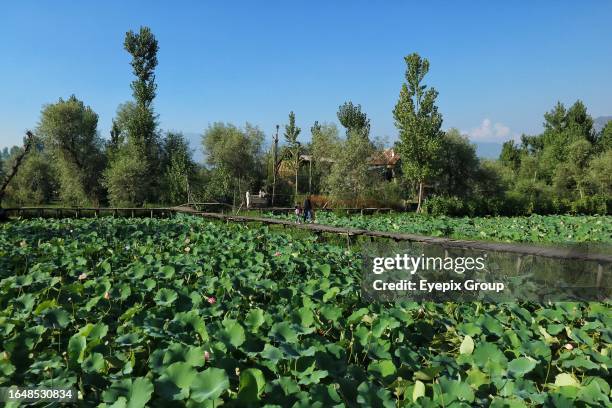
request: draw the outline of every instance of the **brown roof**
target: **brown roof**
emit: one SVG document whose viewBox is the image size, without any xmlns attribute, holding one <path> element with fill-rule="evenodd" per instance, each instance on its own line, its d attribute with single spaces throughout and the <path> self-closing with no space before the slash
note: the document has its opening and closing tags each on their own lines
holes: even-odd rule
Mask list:
<svg viewBox="0 0 612 408">
<path fill-rule="evenodd" d="M 400 159 L 400 155 L 392 148 L 389 148 L 382 151 L 378 151 L 373 154 L 369 161 L 369 164 L 375 166 L 395 166 Z"/>
</svg>

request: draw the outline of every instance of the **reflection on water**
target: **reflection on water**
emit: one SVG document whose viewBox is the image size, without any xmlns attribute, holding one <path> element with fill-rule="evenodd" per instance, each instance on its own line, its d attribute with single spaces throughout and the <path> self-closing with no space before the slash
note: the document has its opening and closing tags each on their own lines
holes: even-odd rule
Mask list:
<svg viewBox="0 0 612 408">
<path fill-rule="evenodd" d="M 479 301 L 498 302 L 529 301 L 539 302 L 556 301 L 610 301 L 612 288 L 612 264 L 604 261 L 580 261 L 493 251 L 482 251 L 467 249 L 448 248 L 438 245 L 409 242 L 378 241 L 363 245 L 364 266 L 362 284 L 362 296 L 368 300 L 392 301 L 397 300 L 426 301 Z M 564 245 L 568 256 L 584 253 L 612 254 L 612 245 Z M 373 270 L 380 270 L 381 258 L 399 258 L 400 262 L 388 262 L 393 268 L 377 274 Z M 488 290 L 489 286 L 484 284 L 474 289 L 475 283 L 503 283 L 503 291 Z M 447 284 L 438 286 L 438 290 L 428 290 L 434 282 Z M 397 282 L 404 283 L 400 285 L 383 285 Z M 384 286 L 384 290 L 375 290 L 373 284 L 379 289 Z M 418 264 L 417 270 L 412 270 L 414 264 Z M 412 284 L 412 290 L 403 289 Z M 412 258 L 407 265 L 404 260 Z M 484 268 L 479 268 L 478 259 Z"/>
</svg>

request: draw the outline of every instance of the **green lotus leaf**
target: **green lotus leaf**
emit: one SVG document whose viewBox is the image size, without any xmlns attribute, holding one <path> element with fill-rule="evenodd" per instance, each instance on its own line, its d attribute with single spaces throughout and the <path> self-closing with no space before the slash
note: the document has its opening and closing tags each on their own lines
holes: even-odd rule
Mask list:
<svg viewBox="0 0 612 408">
<path fill-rule="evenodd" d="M 471 403 L 474 402 L 475 396 L 473 391 L 467 383 L 455 380 L 451 380 L 445 377 L 441 377 L 439 380 L 439 388 L 434 386 L 434 393 L 438 395 L 439 390 L 441 391 L 440 400 L 445 401 L 445 403 L 449 403 L 454 400 L 462 401 Z"/>
<path fill-rule="evenodd" d="M 36 300 L 36 298 L 31 294 L 25 294 L 15 299 L 15 304 L 19 311 L 24 314 L 29 314 L 32 310 L 35 304 Z"/>
<path fill-rule="evenodd" d="M 312 310 L 306 307 L 300 307 L 296 312 L 297 323 L 301 325 L 303 327 L 310 327 L 314 322 L 314 316 Z"/>
<path fill-rule="evenodd" d="M 166 288 L 161 288 L 157 293 L 154 298 L 156 303 L 161 306 L 170 306 L 178 297 L 177 293 L 174 290 Z"/>
<path fill-rule="evenodd" d="M 205 342 L 208 341 L 209 337 L 203 318 L 194 310 L 193 311 L 177 313 L 172 321 L 179 323 L 183 327 L 190 326 L 200 337 L 201 341 Z"/>
<path fill-rule="evenodd" d="M 158 275 L 164 279 L 171 279 L 175 274 L 175 269 L 173 266 L 167 265 L 162 267 L 159 271 Z"/>
<path fill-rule="evenodd" d="M 80 334 L 77 333 L 70 338 L 68 345 L 68 357 L 72 363 L 79 363 L 79 364 L 83 362 L 84 355 L 86 347 L 86 338 Z"/>
<path fill-rule="evenodd" d="M 396 368 L 391 360 L 382 360 L 380 361 L 376 361 L 369 364 L 368 368 L 368 372 L 373 374 L 378 378 L 387 382 L 388 382 L 390 378 L 396 373 Z"/>
<path fill-rule="evenodd" d="M 335 322 L 336 321 L 342 316 L 342 308 L 331 305 L 325 305 L 319 311 L 321 315 L 322 316 L 329 321 Z"/>
<path fill-rule="evenodd" d="M 266 382 L 262 371 L 255 368 L 250 368 L 240 373 L 238 396 L 239 400 L 244 403 L 252 403 L 260 400 L 260 396 L 264 389 Z"/>
<path fill-rule="evenodd" d="M 418 380 L 416 380 L 414 385 L 412 397 L 413 402 L 415 402 L 421 397 L 425 396 L 426 389 L 424 383 Z"/>
<path fill-rule="evenodd" d="M 369 382 L 363 382 L 357 387 L 358 394 L 357 399 L 357 403 L 363 406 L 374 407 L 391 408 L 395 407 L 395 403 L 389 391 L 383 388 L 378 387 L 376 384 Z"/>
<path fill-rule="evenodd" d="M 274 324 L 271 329 L 269 335 L 277 340 L 281 342 L 294 343 L 298 341 L 297 333 L 292 327 L 290 323 L 286 322 L 280 322 Z"/>
<path fill-rule="evenodd" d="M 244 343 L 246 338 L 244 329 L 237 321 L 233 320 L 225 320 L 224 323 L 225 328 L 216 333 L 216 337 L 218 337 L 223 343 L 227 345 L 231 345 L 234 347 L 238 347 Z"/>
<path fill-rule="evenodd" d="M 474 350 L 474 342 L 471 336 L 467 335 L 466 335 L 463 340 L 460 346 L 460 354 L 471 355 Z"/>
<path fill-rule="evenodd" d="M 107 403 L 115 403 L 121 399 L 121 404 L 125 403 L 125 408 L 143 408 L 150 399 L 153 392 L 153 386 L 149 379 L 142 377 L 131 379 L 125 379 L 113 382 L 109 388 L 102 395 L 103 401 Z"/>
<path fill-rule="evenodd" d="M 536 366 L 537 362 L 533 358 L 520 357 L 509 362 L 507 368 L 508 366 L 508 373 L 515 378 L 519 378 L 533 370 Z"/>
<path fill-rule="evenodd" d="M 259 309 L 260 308 L 251 309 L 246 315 L 245 324 L 251 332 L 255 332 L 265 321 L 264 314 L 263 310 Z"/>
<path fill-rule="evenodd" d="M 225 371 L 221 369 L 211 367 L 196 375 L 191 385 L 191 393 L 190 398 L 197 402 L 203 402 L 207 400 L 213 400 L 221 396 L 222 393 L 230 387 L 229 379 Z"/>
<path fill-rule="evenodd" d="M 432 366 L 434 367 L 429 367 L 423 368 L 420 370 L 414 373 L 414 377 L 416 380 L 429 381 L 433 380 L 442 370 L 442 366 Z"/>
<path fill-rule="evenodd" d="M 554 384 L 561 387 L 564 386 L 580 387 L 580 382 L 572 375 L 568 373 L 560 373 L 556 375 Z"/>
<path fill-rule="evenodd" d="M 46 327 L 61 328 L 65 328 L 69 324 L 71 320 L 71 316 L 61 307 L 57 308 L 49 309 L 45 310 L 43 314 L 43 320 Z"/>
<path fill-rule="evenodd" d="M 98 372 L 102 372 L 105 367 L 105 361 L 101 353 L 93 353 L 86 358 L 81 365 L 84 371 L 89 373 Z"/>
<path fill-rule="evenodd" d="M 131 346 L 139 343 L 142 341 L 142 337 L 135 333 L 131 332 L 126 334 L 125 334 L 118 337 L 115 341 L 117 345 L 126 346 Z"/>
<path fill-rule="evenodd" d="M 205 363 L 205 352 L 201 347 L 189 346 L 178 343 L 172 343 L 165 351 L 162 362 L 166 366 L 176 362 L 184 362 L 194 367 L 202 367 Z"/>
<path fill-rule="evenodd" d="M 282 359 L 283 359 L 284 353 L 279 349 L 275 347 L 270 344 L 265 344 L 264 348 L 262 352 L 260 352 L 261 357 L 274 363 L 276 363 Z"/>
</svg>

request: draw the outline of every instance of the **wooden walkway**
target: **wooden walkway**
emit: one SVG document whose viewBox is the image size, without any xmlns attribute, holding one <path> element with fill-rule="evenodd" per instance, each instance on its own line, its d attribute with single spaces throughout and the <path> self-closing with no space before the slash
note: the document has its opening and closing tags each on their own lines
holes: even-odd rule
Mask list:
<svg viewBox="0 0 612 408">
<path fill-rule="evenodd" d="M 116 216 L 147 217 L 168 217 L 179 213 L 213 219 L 236 222 L 251 222 L 272 225 L 277 225 L 310 231 L 317 234 L 324 233 L 343 235 L 348 237 L 359 236 L 369 237 L 372 239 L 379 238 L 436 245 L 445 248 L 451 248 L 509 253 L 515 254 L 519 256 L 537 256 L 565 260 L 586 261 L 597 262 L 600 268 L 612 264 L 612 254 L 597 253 L 589 252 L 579 248 L 558 247 L 516 243 L 503 243 L 434 237 L 414 234 L 389 232 L 330 226 L 321 224 L 299 224 L 293 221 L 280 219 L 224 214 L 199 211 L 188 206 L 180 206 L 169 208 L 78 208 L 32 207 L 10 208 L 2 209 L 7 215 L 20 216 L 41 216 L 51 214 L 57 217 L 80 217 L 110 215 Z"/>
<path fill-rule="evenodd" d="M 186 213 L 207 218 L 238 222 L 253 222 L 265 224 L 273 224 L 311 231 L 317 233 L 326 233 L 353 236 L 360 236 L 390 239 L 396 241 L 403 241 L 416 242 L 440 246 L 444 248 L 451 248 L 510 253 L 521 255 L 530 255 L 567 260 L 592 261 L 601 264 L 612 264 L 612 254 L 593 253 L 577 249 L 558 247 L 552 247 L 514 243 L 502 243 L 445 238 L 403 233 L 399 233 L 339 227 L 320 224 L 299 224 L 293 221 L 278 219 L 199 212 L 193 210 Z"/>
</svg>

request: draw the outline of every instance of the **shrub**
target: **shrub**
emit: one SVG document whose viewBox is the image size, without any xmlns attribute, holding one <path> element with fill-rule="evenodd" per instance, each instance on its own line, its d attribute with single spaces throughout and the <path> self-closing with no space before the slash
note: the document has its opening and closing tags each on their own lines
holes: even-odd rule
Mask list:
<svg viewBox="0 0 612 408">
<path fill-rule="evenodd" d="M 437 216 L 441 215 L 456 216 L 468 215 L 469 211 L 468 206 L 464 204 L 463 200 L 454 196 L 449 197 L 443 196 L 432 196 L 425 201 L 424 206 L 425 213 Z"/>
<path fill-rule="evenodd" d="M 136 154 L 129 154 L 126 148 L 126 152 L 123 152 L 113 159 L 110 166 L 106 169 L 105 174 L 104 183 L 108 191 L 110 203 L 115 206 L 121 206 L 142 205 L 146 200 L 146 195 L 150 182 L 144 182 L 147 178 L 148 171 L 146 163 Z"/>
<path fill-rule="evenodd" d="M 592 214 L 605 215 L 610 213 L 612 208 L 612 200 L 604 195 L 600 194 L 598 194 L 591 196 L 586 196 L 571 203 L 571 212 L 577 214 Z"/>
</svg>

